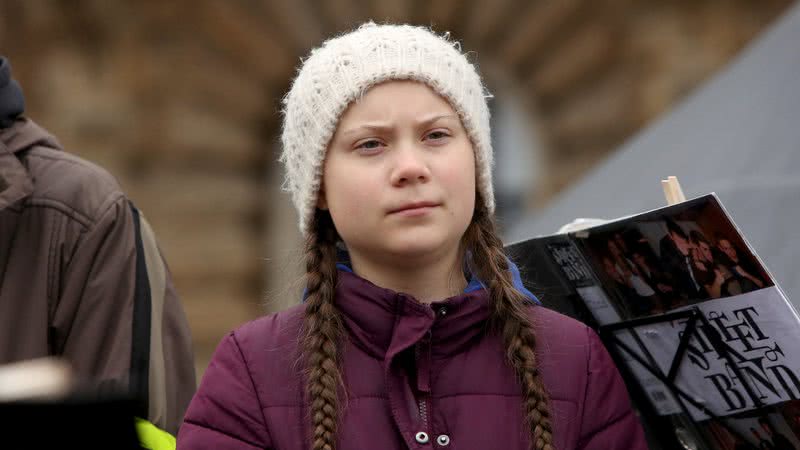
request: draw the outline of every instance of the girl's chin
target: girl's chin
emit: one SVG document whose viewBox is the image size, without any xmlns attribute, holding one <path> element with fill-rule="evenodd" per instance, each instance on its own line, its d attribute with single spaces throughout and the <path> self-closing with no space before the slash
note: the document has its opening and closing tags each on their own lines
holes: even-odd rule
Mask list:
<svg viewBox="0 0 800 450">
<path fill-rule="evenodd" d="M 429 258 L 438 255 L 443 255 L 450 254 L 449 249 L 458 245 L 445 240 L 423 239 L 414 239 L 412 240 L 388 243 L 384 248 L 387 254 L 391 254 L 395 258 L 407 258 L 410 260 L 417 260 Z"/>
<path fill-rule="evenodd" d="M 414 227 L 403 229 L 391 229 L 375 233 L 362 232 L 351 237 L 349 248 L 358 248 L 367 257 L 372 254 L 370 259 L 381 260 L 402 265 L 406 263 L 423 262 L 441 257 L 451 257 L 460 245 L 462 235 L 453 230 L 436 227 Z"/>
</svg>

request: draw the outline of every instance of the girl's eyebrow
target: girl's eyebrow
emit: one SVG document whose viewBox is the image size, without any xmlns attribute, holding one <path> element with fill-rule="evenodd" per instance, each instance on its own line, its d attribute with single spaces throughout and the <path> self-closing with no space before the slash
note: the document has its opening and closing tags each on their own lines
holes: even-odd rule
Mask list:
<svg viewBox="0 0 800 450">
<path fill-rule="evenodd" d="M 418 124 L 421 126 L 429 126 L 434 123 L 442 119 L 458 120 L 458 116 L 451 114 L 438 114 L 419 121 Z"/>
<path fill-rule="evenodd" d="M 365 130 L 376 132 L 389 132 L 393 127 L 386 123 L 377 123 L 368 123 L 346 130 L 341 133 L 341 136 L 347 136 Z M 433 116 L 417 121 L 418 126 L 428 126 L 442 119 L 459 120 L 457 116 L 452 114 L 438 114 Z"/>
<path fill-rule="evenodd" d="M 342 136 L 346 136 L 357 133 L 363 130 L 378 132 L 385 132 L 391 130 L 392 127 L 389 125 L 381 123 L 375 123 L 371 124 L 363 124 L 346 130 L 341 133 Z"/>
</svg>

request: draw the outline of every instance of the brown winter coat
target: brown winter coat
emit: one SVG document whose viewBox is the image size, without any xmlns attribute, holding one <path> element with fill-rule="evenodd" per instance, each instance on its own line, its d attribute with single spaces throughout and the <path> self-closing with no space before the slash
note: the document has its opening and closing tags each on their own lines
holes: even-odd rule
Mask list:
<svg viewBox="0 0 800 450">
<path fill-rule="evenodd" d="M 114 178 L 101 168 L 63 151 L 53 137 L 29 119 L 18 119 L 7 128 L 0 129 L 0 364 L 52 355 L 62 356 L 70 362 L 79 378 L 111 387 L 130 389 L 146 402 L 141 413 L 162 429 L 175 433 L 196 386 L 189 328 L 168 272 L 159 252 L 151 229 L 122 191 Z"/>
</svg>

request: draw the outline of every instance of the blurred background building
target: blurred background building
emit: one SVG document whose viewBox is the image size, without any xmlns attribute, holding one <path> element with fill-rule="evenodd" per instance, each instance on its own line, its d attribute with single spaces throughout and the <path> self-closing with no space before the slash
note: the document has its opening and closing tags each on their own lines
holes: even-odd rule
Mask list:
<svg viewBox="0 0 800 450">
<path fill-rule="evenodd" d="M 493 128 L 497 156 L 496 179 L 501 226 L 507 228 L 543 206 L 632 135 L 713 74 L 792 3 L 788 0 L 641 0 L 556 1 L 398 0 L 231 0 L 113 1 L 91 0 L 0 0 L 0 54 L 8 56 L 28 99 L 28 115 L 57 135 L 68 150 L 100 164 L 115 175 L 155 228 L 188 315 L 195 341 L 198 373 L 202 373 L 219 339 L 236 325 L 299 300 L 299 239 L 295 212 L 279 187 L 282 175 L 277 163 L 281 100 L 301 58 L 326 37 L 368 20 L 424 24 L 440 32 L 448 31 L 473 54 L 492 92 Z"/>
</svg>

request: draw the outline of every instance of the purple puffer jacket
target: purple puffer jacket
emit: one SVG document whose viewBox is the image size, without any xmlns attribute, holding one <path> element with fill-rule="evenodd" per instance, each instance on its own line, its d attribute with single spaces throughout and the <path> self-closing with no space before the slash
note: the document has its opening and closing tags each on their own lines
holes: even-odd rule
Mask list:
<svg viewBox="0 0 800 450">
<path fill-rule="evenodd" d="M 349 334 L 343 349 L 342 363 L 346 392 L 340 392 L 342 410 L 339 421 L 339 450 L 450 449 L 456 450 L 529 449 L 529 433 L 523 425 L 520 387 L 505 362 L 501 338 L 485 331 L 489 313 L 486 291 L 481 289 L 426 306 L 406 295 L 378 287 L 351 273 L 340 271 L 336 300 Z M 297 342 L 303 313 L 303 305 L 246 324 L 222 340 L 191 403 L 178 436 L 178 449 L 252 449 L 309 450 L 310 423 Z M 594 332 L 581 323 L 532 303 L 529 311 L 536 329 L 538 361 L 545 384 L 550 394 L 556 449 L 646 449 L 642 428 L 632 410 L 624 384 L 606 350 Z"/>
</svg>

